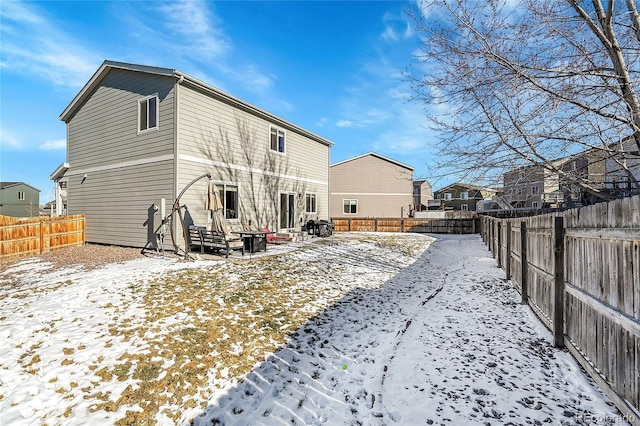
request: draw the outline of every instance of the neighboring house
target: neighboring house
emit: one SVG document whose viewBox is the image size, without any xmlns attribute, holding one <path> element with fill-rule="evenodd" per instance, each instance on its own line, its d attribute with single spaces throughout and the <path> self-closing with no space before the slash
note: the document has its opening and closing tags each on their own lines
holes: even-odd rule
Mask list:
<svg viewBox="0 0 640 426">
<path fill-rule="evenodd" d="M 55 188 L 54 200 L 49 205 L 50 215 L 53 217 L 66 215 L 67 209 L 67 185 L 68 179 L 65 175 L 69 167 L 69 163 L 63 162 L 49 177 L 49 179 L 53 180 Z"/>
<path fill-rule="evenodd" d="M 606 159 L 605 164 L 606 172 L 605 185 L 611 197 L 620 198 L 640 194 L 640 188 L 638 184 L 640 181 L 640 153 L 636 144 L 632 138 L 627 138 L 618 145 L 611 145 L 610 149 L 618 151 L 617 155 L 612 156 Z M 632 176 L 624 169 L 627 168 Z"/>
<path fill-rule="evenodd" d="M 428 209 L 428 204 L 430 200 L 433 200 L 433 193 L 431 184 L 426 180 L 423 179 L 419 180 L 413 180 L 413 207 L 415 211 L 424 211 Z"/>
<path fill-rule="evenodd" d="M 474 185 L 462 183 L 454 183 L 438 190 L 434 192 L 434 199 L 428 203 L 429 210 L 451 210 L 476 211 L 476 206 L 479 201 L 491 199 L 499 192 L 495 189 Z"/>
<path fill-rule="evenodd" d="M 54 172 L 52 176 L 67 179 L 67 213 L 86 215 L 86 242 L 142 247 L 154 243 L 163 230 L 169 231 L 162 219 L 168 217 L 175 199 L 188 187 L 180 199 L 186 223 L 210 226 L 212 213 L 204 209 L 207 179 L 201 177 L 209 173 L 222 197 L 225 218 L 229 224 L 251 224 L 252 228 L 268 227 L 273 231 L 299 231 L 307 218 L 329 219 L 329 152 L 332 142 L 177 70 L 109 61 L 105 61 L 62 113 L 60 117 L 67 125 L 67 170 L 61 175 Z M 178 229 L 177 243 L 180 247 L 184 242 Z M 166 246 L 172 241 L 167 236 L 164 240 Z"/>
<path fill-rule="evenodd" d="M 503 184 L 504 198 L 510 203 L 513 208 L 543 208 L 545 198 L 550 201 L 553 197 L 554 203 L 562 203 L 564 200 L 564 195 L 559 192 L 559 178 L 558 173 L 548 170 L 541 165 L 534 164 L 520 167 L 505 173 L 503 177 Z M 558 167 L 562 164 L 557 164 Z"/>
<path fill-rule="evenodd" d="M 413 168 L 409 166 L 375 153 L 371 152 L 330 165 L 331 198 L 330 203 L 330 217 L 367 217 L 390 218 L 408 217 L 413 205 L 412 191 L 413 185 Z"/>
<path fill-rule="evenodd" d="M 570 207 L 594 204 L 604 200 L 596 195 L 585 190 L 579 183 L 586 183 L 596 191 L 602 191 L 605 187 L 605 164 L 603 151 L 597 150 L 590 150 L 585 152 L 553 161 L 550 166 L 557 171 L 547 169 L 541 164 L 536 164 L 519 167 L 504 174 L 504 198 L 514 208 L 529 208 Z"/>
<path fill-rule="evenodd" d="M 39 198 L 40 190 L 22 182 L 0 182 L 0 215 L 4 216 L 19 217 L 39 217 Z"/>
</svg>

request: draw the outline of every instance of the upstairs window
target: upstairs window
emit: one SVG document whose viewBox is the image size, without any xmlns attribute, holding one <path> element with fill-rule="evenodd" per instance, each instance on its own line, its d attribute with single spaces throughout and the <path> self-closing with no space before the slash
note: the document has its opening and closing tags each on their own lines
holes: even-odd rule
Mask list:
<svg viewBox="0 0 640 426">
<path fill-rule="evenodd" d="M 447 200 L 452 200 L 452 193 L 445 193 L 444 195 L 444 199 Z"/>
<path fill-rule="evenodd" d="M 347 199 L 343 200 L 343 213 L 346 214 L 357 214 L 357 207 L 358 201 L 354 199 L 348 200 L 350 199 Z"/>
<path fill-rule="evenodd" d="M 138 132 L 140 133 L 159 128 L 158 127 L 158 110 L 159 104 L 157 94 L 138 101 Z"/>
<path fill-rule="evenodd" d="M 17 196 L 18 200 L 24 201 L 25 199 L 25 192 L 23 191 L 18 191 Z"/>
<path fill-rule="evenodd" d="M 468 200 L 469 196 L 469 193 L 467 192 L 461 192 L 461 199 L 464 200 Z"/>
<path fill-rule="evenodd" d="M 531 189 L 531 194 L 534 195 L 538 195 L 540 191 L 539 190 L 539 186 L 532 186 Z"/>
<path fill-rule="evenodd" d="M 285 144 L 286 146 L 285 137 L 285 131 L 276 127 L 270 127 L 270 147 L 271 151 L 272 151 L 284 154 L 285 152 Z"/>
<path fill-rule="evenodd" d="M 316 205 L 317 195 L 314 193 L 307 193 L 305 197 L 305 212 L 308 213 L 313 213 L 313 214 L 317 213 L 317 209 Z"/>
</svg>

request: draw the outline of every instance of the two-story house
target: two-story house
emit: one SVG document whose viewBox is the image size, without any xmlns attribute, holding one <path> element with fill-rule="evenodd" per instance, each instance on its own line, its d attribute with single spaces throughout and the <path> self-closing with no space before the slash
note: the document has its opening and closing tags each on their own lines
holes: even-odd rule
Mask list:
<svg viewBox="0 0 640 426">
<path fill-rule="evenodd" d="M 167 229 L 167 218 L 177 197 L 186 189 L 180 200 L 180 214 L 195 225 L 209 226 L 213 215 L 204 207 L 209 180 L 201 177 L 209 174 L 222 199 L 224 216 L 229 223 L 250 223 L 253 228 L 268 227 L 274 231 L 299 231 L 307 217 L 329 218 L 329 152 L 332 142 L 180 71 L 172 69 L 110 61 L 105 61 L 61 114 L 60 119 L 67 124 L 67 156 L 64 174 L 54 172 L 56 179 L 66 178 L 67 214 L 84 214 L 86 218 L 86 241 L 90 242 L 139 247 L 145 247 L 164 231 L 182 235 L 174 229 Z"/>
<path fill-rule="evenodd" d="M 330 166 L 331 196 L 331 217 L 366 217 L 391 218 L 408 217 L 413 208 L 413 168 L 407 165 L 373 152 L 372 152 L 335 163 Z"/>
<path fill-rule="evenodd" d="M 430 200 L 433 200 L 433 192 L 432 187 L 428 180 L 424 179 L 417 179 L 413 181 L 413 193 L 414 211 L 423 211 L 428 209 L 428 204 Z"/>
<path fill-rule="evenodd" d="M 39 198 L 40 190 L 22 182 L 0 182 L 0 215 L 14 217 L 35 217 L 39 216 Z"/>
<path fill-rule="evenodd" d="M 553 161 L 547 168 L 542 164 L 533 164 L 516 168 L 504 174 L 504 198 L 515 208 L 571 207 L 592 204 L 603 200 L 596 194 L 604 189 L 606 176 L 604 151 L 594 149 Z"/>
<path fill-rule="evenodd" d="M 429 210 L 451 210 L 476 211 L 476 206 L 479 201 L 491 199 L 499 192 L 495 189 L 459 182 L 447 186 L 438 190 L 434 191 L 434 199 L 428 202 Z"/>
</svg>

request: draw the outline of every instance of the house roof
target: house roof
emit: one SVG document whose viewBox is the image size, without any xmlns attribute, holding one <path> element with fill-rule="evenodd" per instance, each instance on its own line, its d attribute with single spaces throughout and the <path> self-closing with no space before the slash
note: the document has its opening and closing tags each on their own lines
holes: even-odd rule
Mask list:
<svg viewBox="0 0 640 426">
<path fill-rule="evenodd" d="M 76 112 L 92 95 L 103 79 L 111 70 L 116 69 L 138 72 L 175 78 L 178 84 L 189 84 L 226 103 L 260 117 L 272 123 L 292 130 L 315 141 L 330 147 L 335 144 L 324 138 L 246 102 L 208 84 L 175 69 L 157 67 L 105 60 L 100 67 L 60 115 L 59 119 L 67 123 Z"/>
<path fill-rule="evenodd" d="M 41 192 L 40 190 L 34 187 L 23 182 L 0 182 L 0 189 L 3 189 L 15 186 L 22 185 L 26 186 L 36 191 Z"/>
<path fill-rule="evenodd" d="M 435 193 L 441 192 L 457 186 L 474 190 L 485 191 L 497 192 L 499 190 L 492 188 L 486 187 L 458 182 L 456 182 L 440 189 L 433 191 Z"/>
<path fill-rule="evenodd" d="M 340 161 L 329 166 L 332 167 L 339 165 L 362 158 L 368 156 L 373 156 L 378 158 L 392 163 L 412 171 L 414 170 L 414 168 L 405 164 L 399 162 L 374 152 L 371 152 Z"/>
<path fill-rule="evenodd" d="M 50 174 L 49 179 L 52 180 L 57 180 L 63 177 L 66 172 L 69 168 L 69 163 L 65 162 L 63 162 Z"/>
</svg>

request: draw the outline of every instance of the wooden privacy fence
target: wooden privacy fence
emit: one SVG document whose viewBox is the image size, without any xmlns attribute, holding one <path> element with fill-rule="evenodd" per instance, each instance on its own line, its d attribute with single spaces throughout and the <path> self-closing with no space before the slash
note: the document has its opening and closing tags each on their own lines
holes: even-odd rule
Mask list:
<svg viewBox="0 0 640 426">
<path fill-rule="evenodd" d="M 566 347 L 608 395 L 630 423 L 640 426 L 640 197 L 636 196 L 558 213 L 518 219 L 498 219 L 486 216 L 481 216 L 481 233 L 483 240 L 522 296 L 522 303 L 527 303 L 553 334 L 554 344 L 559 347 Z"/>
<path fill-rule="evenodd" d="M 24 219 L 0 216 L 0 258 L 21 255 L 37 255 L 60 247 L 85 244 L 85 215 L 75 215 L 51 218 L 47 217 Z"/>
<path fill-rule="evenodd" d="M 430 233 L 453 234 L 469 234 L 476 233 L 478 229 L 478 218 L 460 219 L 397 218 L 358 218 L 339 217 L 331 219 L 337 232 L 407 232 Z"/>
</svg>

